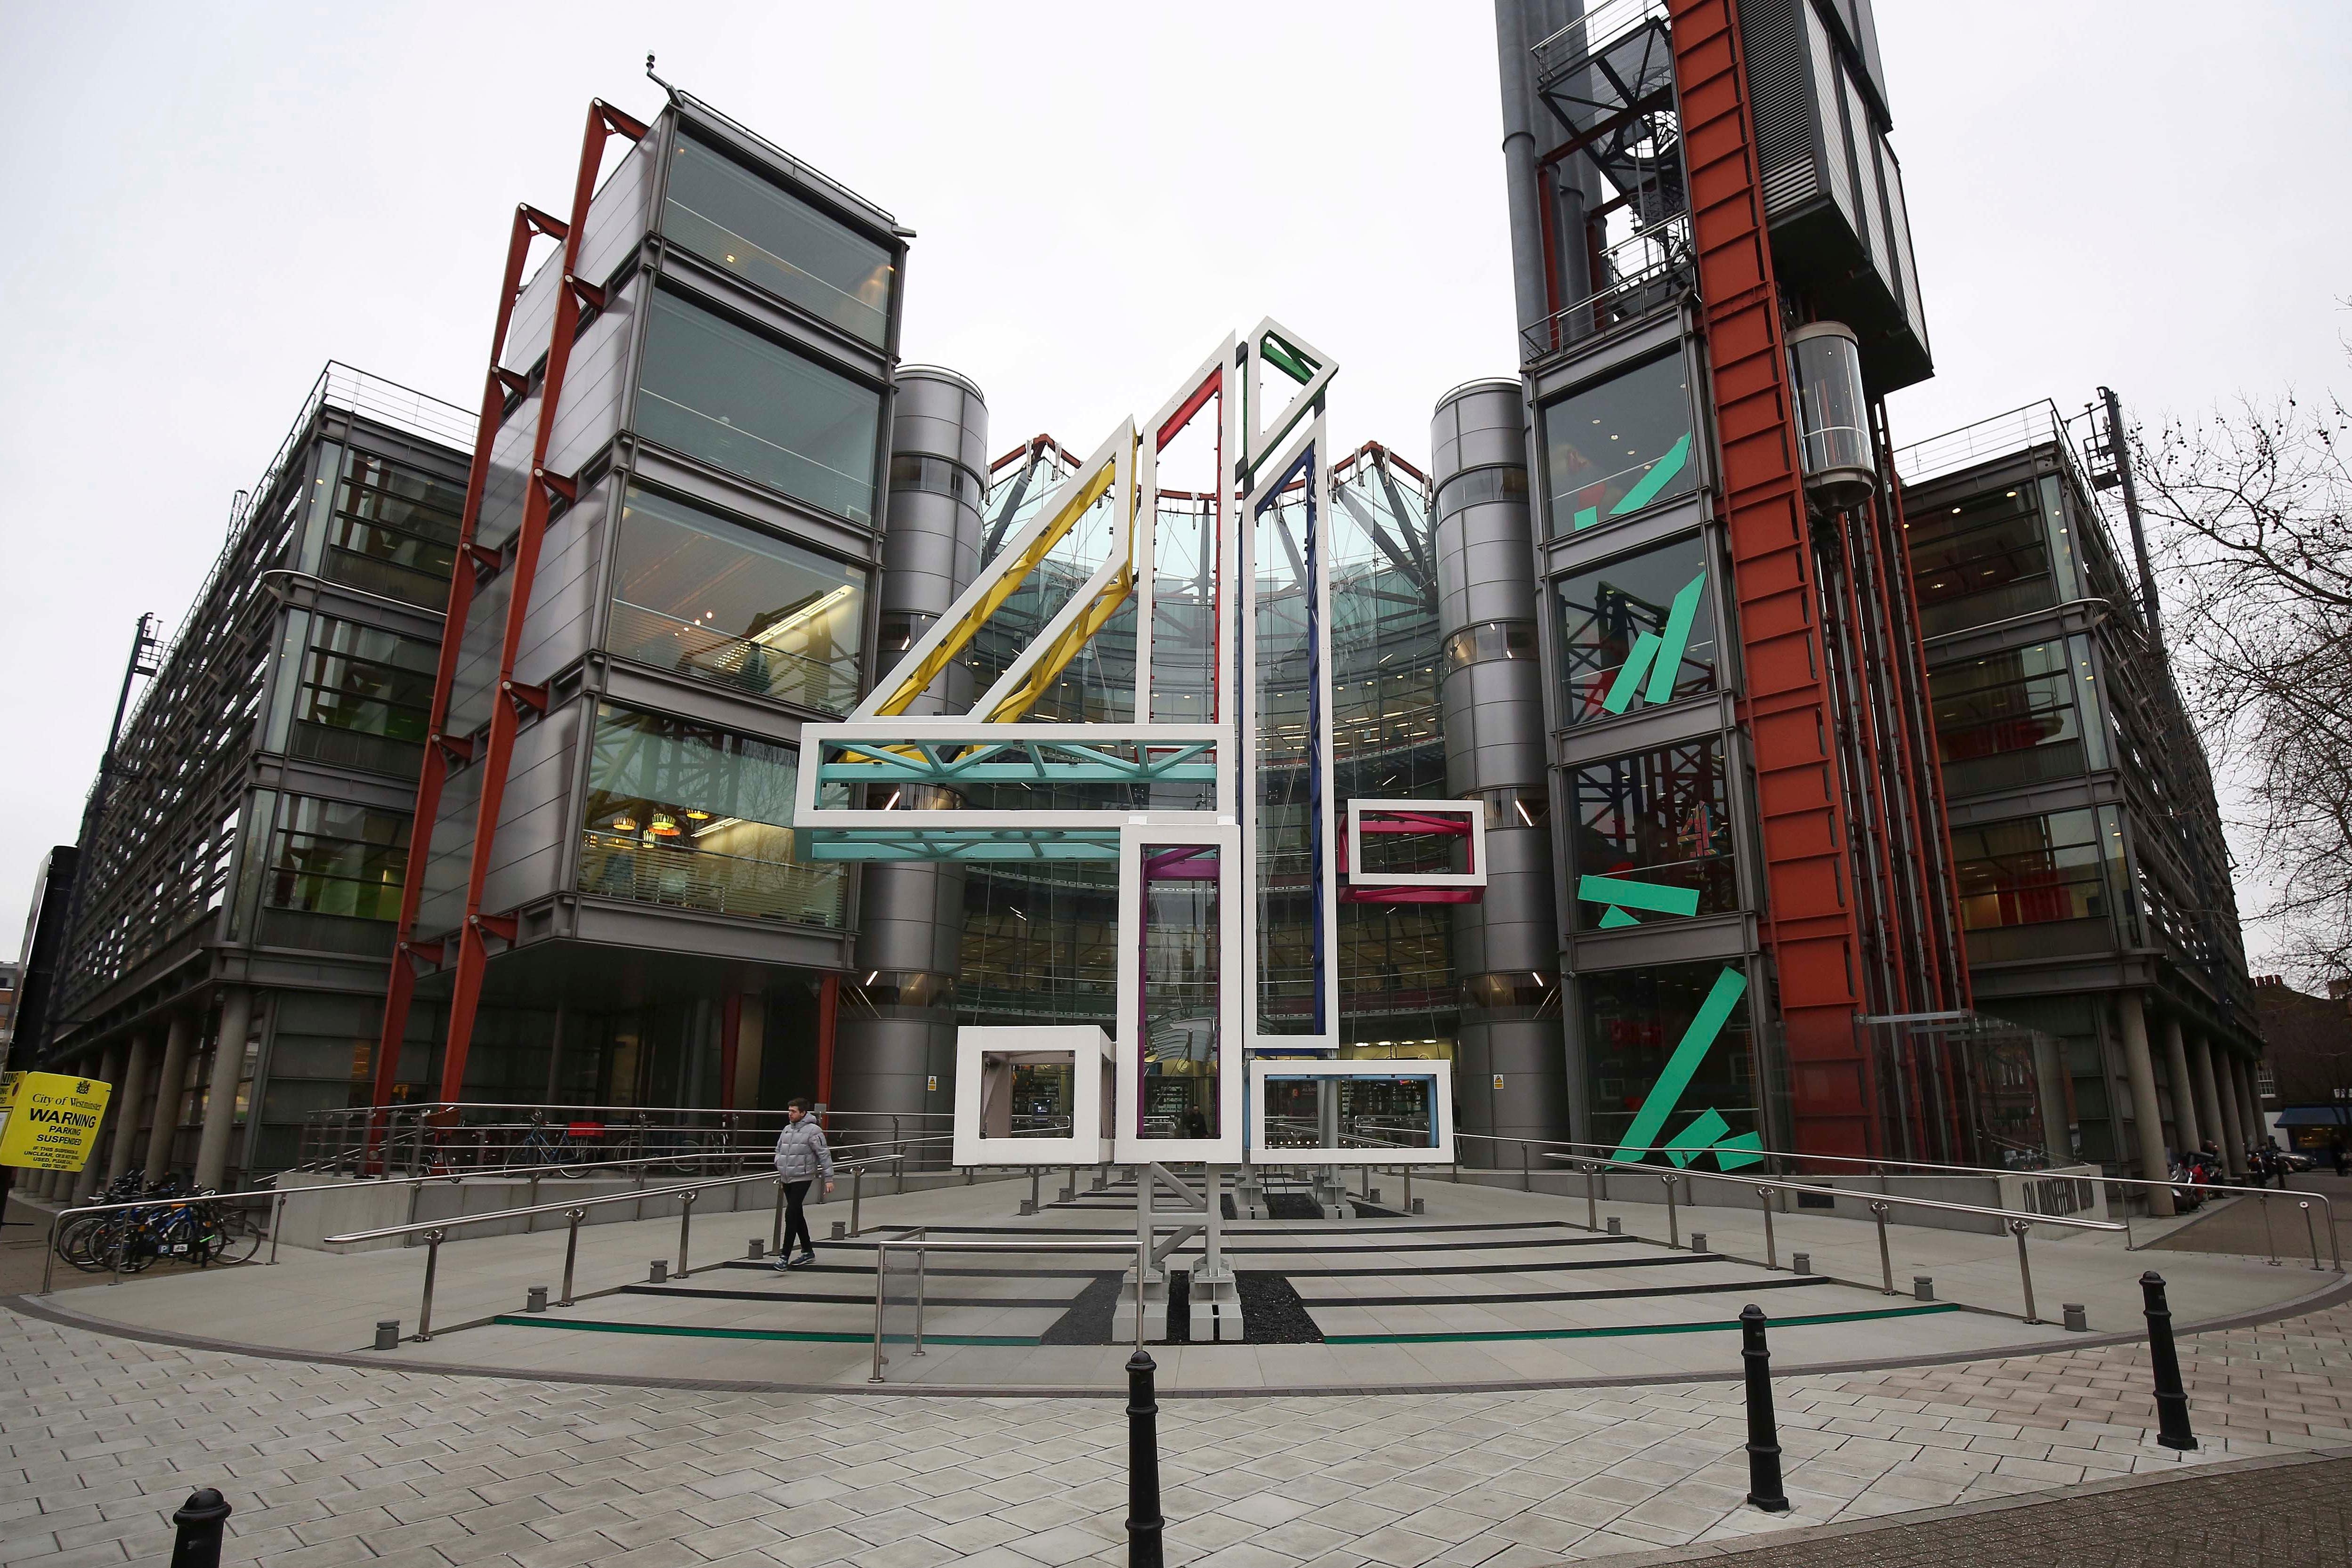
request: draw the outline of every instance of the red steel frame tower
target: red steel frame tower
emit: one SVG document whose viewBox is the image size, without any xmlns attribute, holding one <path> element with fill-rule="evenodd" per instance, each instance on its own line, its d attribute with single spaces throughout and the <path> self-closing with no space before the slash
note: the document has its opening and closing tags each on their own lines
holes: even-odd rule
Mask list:
<svg viewBox="0 0 2352 1568">
<path fill-rule="evenodd" d="M 438 1100 L 455 1101 L 461 1090 L 490 935 L 513 940 L 513 916 L 482 912 L 482 894 L 521 710 L 545 710 L 546 692 L 514 682 L 515 664 L 546 526 L 554 500 L 577 498 L 573 479 L 547 472 L 544 466 L 573 342 L 586 309 L 603 306 L 603 289 L 573 273 L 604 156 L 612 137 L 641 141 L 648 127 L 599 99 L 590 104 L 569 218 L 561 222 L 525 204 L 517 210 L 501 286 L 437 668 L 383 1026 L 375 1066 L 373 1104 L 390 1101 L 420 963 L 439 963 L 446 956 L 441 942 L 417 942 L 415 930 L 432 833 L 451 761 L 474 761 L 484 769 L 457 947 Z M 508 397 L 526 392 L 529 380 L 501 364 L 530 245 L 541 234 L 560 241 L 562 275 L 545 362 L 523 510 L 511 560 L 477 546 L 476 534 L 495 441 Z M 503 630 L 489 728 L 482 743 L 445 732 L 468 609 L 479 587 L 502 571 L 513 574 Z"/>
<path fill-rule="evenodd" d="M 1767 895 L 1762 931 L 1773 963 L 1787 1051 L 1797 1146 L 1812 1152 L 1872 1153 L 1881 1113 L 1869 1055 L 1855 1024 L 1870 999 L 1868 942 L 1920 944 L 1916 979 L 1893 952 L 1880 952 L 1885 999 L 1900 1011 L 1967 998 L 1966 967 L 1958 962 L 1942 801 L 1919 693 L 1925 681 L 1899 522 L 1873 502 L 1837 521 L 1842 582 L 1822 582 L 1798 447 L 1798 415 L 1757 159 L 1756 138 L 1735 0 L 1668 0 L 1711 393 L 1722 457 L 1723 502 L 1746 669 L 1740 711 L 1752 747 Z M 1864 668 L 1872 641 L 1895 644 L 1909 699 L 1883 707 L 1858 684 L 1859 701 L 1837 701 L 1827 637 L 1850 632 L 1849 668 Z M 1850 727 L 1864 777 L 1848 778 L 1839 742 L 1842 723 Z M 1843 632 L 1823 626 L 1823 595 L 1834 596 Z M 1864 900 L 1874 900 L 1887 918 L 1865 927 Z M 1925 880 L 1905 869 L 1911 856 L 1927 858 Z M 1849 799 L 1867 807 L 1850 817 Z"/>
</svg>

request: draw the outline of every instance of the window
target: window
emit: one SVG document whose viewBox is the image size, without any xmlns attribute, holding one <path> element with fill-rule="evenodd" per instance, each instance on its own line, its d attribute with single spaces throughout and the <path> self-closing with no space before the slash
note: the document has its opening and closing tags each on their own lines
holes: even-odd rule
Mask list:
<svg viewBox="0 0 2352 1568">
<path fill-rule="evenodd" d="M 1582 1045 L 1593 1141 L 1617 1148 L 1621 1158 L 1636 1158 L 1664 1147 L 1713 1151 L 1721 1168 L 1753 1163 L 1735 1150 L 1760 1145 L 1759 1095 L 1743 973 L 1738 965 L 1706 962 L 1580 975 Z"/>
<path fill-rule="evenodd" d="M 407 602 L 439 608 L 446 604 L 464 502 L 464 489 L 361 452 L 349 452 L 318 571 L 321 576 Z"/>
<path fill-rule="evenodd" d="M 406 777 L 416 773 L 427 731 L 437 657 L 436 645 L 354 623 L 295 610 L 289 616 L 286 657 L 292 662 L 275 693 L 269 747 L 296 756 Z"/>
<path fill-rule="evenodd" d="M 740 689 L 832 712 L 845 712 L 857 695 L 866 573 L 690 505 L 634 486 L 627 491 L 618 539 L 609 647 L 617 655 Z"/>
<path fill-rule="evenodd" d="M 880 394 L 663 290 L 653 294 L 635 426 L 647 438 L 866 525 L 873 522 Z"/>
<path fill-rule="evenodd" d="M 1525 503 L 1528 492 L 1527 473 L 1522 467 L 1511 466 L 1481 468 L 1454 476 L 1439 489 L 1434 512 L 1441 521 L 1473 505 L 1496 501 Z"/>
<path fill-rule="evenodd" d="M 583 893 L 763 919 L 837 927 L 843 920 L 844 866 L 810 864 L 797 859 L 792 821 L 798 755 L 789 747 L 672 718 L 604 704 L 598 712 L 582 854 L 581 889 Z"/>
<path fill-rule="evenodd" d="M 2097 724 L 2085 728 L 2080 719 L 2084 708 L 2095 715 L 2089 650 L 2084 638 L 2053 641 L 2000 652 L 1930 672 L 1930 689 L 1938 754 L 1948 794 L 1964 795 L 2080 775 L 2090 767 L 2104 765 Z"/>
<path fill-rule="evenodd" d="M 887 248 L 795 197 L 725 155 L 692 140 L 681 138 L 673 151 L 663 221 L 665 235 L 687 248 L 879 348 L 886 341 L 894 265 Z"/>
<path fill-rule="evenodd" d="M 1693 492 L 1696 486 L 1693 423 L 1685 360 L 1675 353 L 1548 405 L 1541 412 L 1550 501 L 1550 531 L 1557 537 Z"/>
<path fill-rule="evenodd" d="M 1724 762 L 1720 742 L 1711 738 L 1587 765 L 1571 772 L 1576 907 L 1580 929 L 1611 929 L 1667 918 L 1718 913 L 1739 908 Z"/>
<path fill-rule="evenodd" d="M 2098 811 L 2083 808 L 1952 830 L 1962 923 L 1972 962 L 2109 949 L 2117 942 L 2117 889 L 2125 886 L 2119 827 L 2103 831 Z"/>
<path fill-rule="evenodd" d="M 1958 505 L 1926 510 L 1909 519 L 1906 538 L 1924 634 L 1931 637 L 1999 620 L 2058 602 L 2043 522 L 2032 484 L 2021 484 L 2005 491 L 1975 498 Z"/>
<path fill-rule="evenodd" d="M 1707 552 L 1702 537 L 1694 535 L 1580 572 L 1560 580 L 1562 718 L 1570 726 L 1712 691 L 1718 686 L 1718 643 Z"/>
<path fill-rule="evenodd" d="M 381 921 L 397 920 L 405 870 L 410 822 L 406 814 L 382 811 L 349 803 L 289 795 L 282 802 L 271 842 L 264 902 L 272 909 Z"/>
</svg>

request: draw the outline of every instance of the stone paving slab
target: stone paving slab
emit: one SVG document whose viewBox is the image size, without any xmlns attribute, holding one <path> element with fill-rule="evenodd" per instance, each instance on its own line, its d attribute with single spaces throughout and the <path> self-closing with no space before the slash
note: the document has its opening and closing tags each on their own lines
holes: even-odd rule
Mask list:
<svg viewBox="0 0 2352 1568">
<path fill-rule="evenodd" d="M 236 1506 L 226 1563 L 309 1568 L 391 1562 L 400 1568 L 764 1567 L 1110 1564 L 1123 1563 L 1125 1418 L 1118 1400 L 745 1393 L 492 1378 L 270 1360 L 126 1340 L 0 1309 L 0 1564 L 58 1568 L 162 1559 L 170 1550 L 169 1511 L 195 1486 L 217 1485 Z M 1719 1384 L 1496 1393 L 1166 1399 L 1159 1421 L 1171 1563 L 1249 1568 L 1538 1564 L 1754 1538 L 2254 1456 L 2329 1452 L 2352 1445 L 2352 1305 L 2277 1322 L 2183 1338 L 2180 1353 L 2203 1449 L 2180 1456 L 2154 1445 L 2145 1348 L 2121 1344 L 1945 1366 L 1784 1378 L 1775 1384 L 1792 1513 L 1770 1517 L 1745 1508 L 1744 1421 L 1737 1386 Z"/>
</svg>

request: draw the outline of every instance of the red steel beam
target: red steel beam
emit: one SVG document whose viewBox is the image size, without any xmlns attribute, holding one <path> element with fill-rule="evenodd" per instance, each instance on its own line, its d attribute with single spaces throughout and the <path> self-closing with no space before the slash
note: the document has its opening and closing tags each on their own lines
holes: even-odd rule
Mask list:
<svg viewBox="0 0 2352 1568">
<path fill-rule="evenodd" d="M 442 1064 L 439 1098 L 446 1102 L 459 1100 L 487 962 L 487 936 L 510 926 L 510 917 L 485 915 L 481 903 L 524 697 L 514 682 L 515 666 L 552 499 L 574 493 L 571 478 L 549 473 L 545 464 L 583 304 L 603 298 L 600 289 L 574 275 L 604 152 L 613 135 L 641 141 L 647 128 L 598 99 L 590 105 L 560 264 L 562 270 L 547 353 L 521 519 L 516 539 L 496 689 L 481 763 L 481 783 Z"/>
<path fill-rule="evenodd" d="M 415 932 L 433 826 L 446 778 L 451 750 L 470 756 L 471 742 L 445 735 L 464 626 L 476 586 L 475 538 L 495 440 L 510 385 L 501 363 L 532 239 L 542 235 L 562 239 L 567 226 L 525 203 L 516 209 L 502 279 L 447 600 L 414 818 L 374 1074 L 373 1105 L 388 1104 L 396 1077 L 419 963 L 440 963 L 440 943 L 417 943 Z M 380 1134 L 372 1129 L 371 1149 Z"/>
<path fill-rule="evenodd" d="M 1778 986 L 1799 1151 L 1867 1155 L 1875 1142 L 1869 1064 L 1855 1034 L 1860 929 L 1846 845 L 1833 728 L 1795 433 L 1795 416 L 1734 0 L 1668 0 L 1704 320 L 1723 468 L 1723 503 L 1745 658 L 1745 690 L 1738 702 L 1754 756 L 1768 892 L 1763 926 Z"/>
</svg>

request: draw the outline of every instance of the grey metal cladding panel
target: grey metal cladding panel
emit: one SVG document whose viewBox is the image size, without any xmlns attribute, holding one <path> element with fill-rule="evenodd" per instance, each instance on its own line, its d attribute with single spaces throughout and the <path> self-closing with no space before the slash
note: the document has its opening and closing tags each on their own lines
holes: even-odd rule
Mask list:
<svg viewBox="0 0 2352 1568">
<path fill-rule="evenodd" d="M 894 454 L 917 453 L 940 457 L 960 463 L 983 480 L 988 468 L 984 454 L 975 462 L 975 453 L 984 451 L 984 443 L 970 427 L 954 421 L 909 412 L 905 402 L 908 387 L 937 386 L 937 383 L 900 382 L 893 412 L 890 449 Z"/>
<path fill-rule="evenodd" d="M 874 534 L 797 507 L 775 493 L 718 470 L 684 462 L 649 446 L 637 446 L 631 454 L 631 466 L 638 478 L 677 492 L 688 500 L 731 513 L 786 536 L 853 561 L 870 562 L 877 542 Z"/>
<path fill-rule="evenodd" d="M 1435 532 L 1441 626 L 1449 632 L 1480 620 L 1532 618 L 1537 610 L 1529 509 L 1517 501 L 1501 501 L 1469 505 L 1439 522 Z"/>
<path fill-rule="evenodd" d="M 560 247 L 551 251 L 519 294 L 499 362 L 505 369 L 525 373 L 547 352 L 562 273 Z"/>
<path fill-rule="evenodd" d="M 1557 742 L 1562 766 L 1576 767 L 1636 752 L 1720 735 L 1728 722 L 1729 697 L 1709 700 L 1696 700 L 1656 710 L 1640 710 L 1620 718 L 1582 724 L 1569 731 Z"/>
<path fill-rule="evenodd" d="M 877 350 L 856 339 L 811 324 L 795 310 L 744 286 L 732 273 L 709 265 L 684 249 L 670 247 L 660 251 L 659 276 L 682 298 L 722 314 L 738 316 L 759 334 L 794 348 L 853 379 L 878 386 L 887 380 L 887 364 Z"/>
<path fill-rule="evenodd" d="M 878 600 L 885 610 L 942 614 L 949 609 L 961 587 L 972 580 L 978 570 L 977 530 L 967 525 L 961 514 L 969 510 L 952 499 L 931 492 L 900 491 L 889 497 L 890 523 L 882 541 L 884 565 Z"/>
<path fill-rule="evenodd" d="M 430 839 L 416 931 L 427 937 L 456 928 L 464 914 L 464 896 L 479 796 L 480 769 L 468 766 L 451 774 L 444 791 L 440 814 Z"/>
<path fill-rule="evenodd" d="M 576 474 L 610 443 L 620 426 L 628 397 L 632 331 L 646 291 L 639 284 L 614 294 L 607 308 L 598 313 L 572 347 L 548 451 L 547 469 L 561 476 Z"/>
<path fill-rule="evenodd" d="M 516 660 L 515 679 L 528 685 L 544 685 L 581 658 L 592 645 L 597 620 L 606 521 L 617 489 L 617 479 L 611 476 L 549 526 Z"/>
<path fill-rule="evenodd" d="M 558 890 L 564 884 L 563 868 L 568 862 L 560 851 L 568 847 L 569 794 L 575 772 L 576 739 L 587 704 L 573 701 L 550 712 L 542 721 L 523 727 L 517 735 L 484 889 L 483 909 L 504 910 Z"/>
<path fill-rule="evenodd" d="M 650 200 L 660 153 L 661 133 L 658 130 L 633 146 L 593 197 L 576 268 L 577 275 L 592 283 L 601 284 L 640 243 L 650 227 Z"/>
<path fill-rule="evenodd" d="M 1812 195 L 1818 190 L 1819 118 L 1801 11 L 1809 0 L 1744 0 L 1738 13 L 1746 58 L 1757 143 L 1756 154 L 1767 214 L 1778 213 Z"/>
<path fill-rule="evenodd" d="M 519 531 L 538 419 L 545 403 L 541 393 L 534 388 L 503 422 L 492 437 L 492 450 L 481 508 L 477 521 L 476 542 L 488 549 L 499 549 Z"/>
<path fill-rule="evenodd" d="M 507 604 L 511 595 L 512 573 L 502 573 L 474 595 L 462 633 L 458 656 L 453 674 L 452 693 L 446 718 L 447 733 L 458 736 L 469 734 L 487 722 L 501 653 Z"/>
<path fill-rule="evenodd" d="M 1604 519 L 1597 525 L 1555 537 L 1546 547 L 1545 568 L 1547 575 L 1580 569 L 1591 563 L 1636 552 L 1660 542 L 1691 533 L 1706 520 L 1709 510 L 1706 495 L 1697 493 L 1631 519 Z"/>
<path fill-rule="evenodd" d="M 1571 950 L 1576 973 L 1601 973 L 1680 962 L 1736 959 L 1748 956 L 1748 943 L 1746 921 L 1738 916 L 1702 921 L 1670 920 L 1607 932 L 1580 933 L 1573 939 Z"/>
<path fill-rule="evenodd" d="M 626 947 L 659 952 L 681 952 L 803 969 L 836 970 L 844 967 L 849 956 L 841 933 L 775 923 L 752 926 L 690 911 L 583 900 L 576 912 L 576 935 L 580 940 L 601 945 Z"/>
<path fill-rule="evenodd" d="M 1809 5 L 1802 11 L 1813 79 L 1822 154 L 1822 164 L 1829 192 L 1850 227 L 1855 227 L 1855 204 L 1850 170 L 1851 142 L 1844 128 L 1838 89 L 1839 68 L 1826 26 Z"/>
<path fill-rule="evenodd" d="M 606 671 L 604 691 L 611 700 L 632 708 L 663 712 L 791 746 L 798 746 L 802 721 L 766 704 L 705 683 L 660 675 L 644 668 L 615 662 Z"/>
<path fill-rule="evenodd" d="M 1910 237 L 1900 163 L 1890 144 L 1883 137 L 1877 145 L 1882 155 L 1882 168 L 1891 230 L 1891 242 L 1896 266 L 1900 268 L 1905 313 L 1912 330 L 1924 347 L 1928 344 L 1915 258 Z"/>
</svg>

